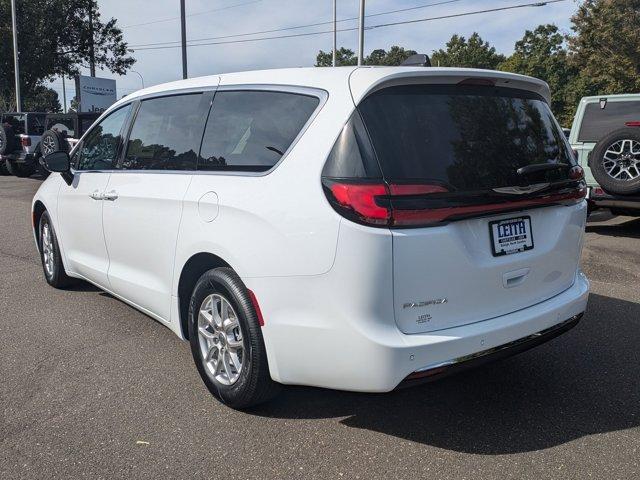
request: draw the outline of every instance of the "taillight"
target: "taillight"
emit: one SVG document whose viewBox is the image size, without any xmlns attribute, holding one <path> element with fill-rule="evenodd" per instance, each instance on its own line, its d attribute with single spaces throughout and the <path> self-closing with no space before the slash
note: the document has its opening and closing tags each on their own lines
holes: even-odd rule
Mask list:
<svg viewBox="0 0 640 480">
<path fill-rule="evenodd" d="M 630 122 L 625 122 L 625 126 L 630 127 L 640 127 L 640 121 L 628 121 Z"/>
<path fill-rule="evenodd" d="M 27 137 L 22 137 L 21 140 L 21 144 L 23 147 L 27 147 L 31 146 L 31 138 Z"/>
<path fill-rule="evenodd" d="M 586 187 L 583 181 L 584 173 L 582 167 L 576 166 L 570 170 L 570 178 L 579 183 L 575 187 L 524 199 L 510 198 L 500 201 L 494 200 L 484 201 L 487 197 L 475 197 L 472 202 L 465 204 L 465 199 L 457 198 L 443 186 L 435 184 L 387 184 L 381 181 L 371 182 L 359 182 L 352 180 L 322 179 L 327 197 L 336 211 L 345 217 L 365 225 L 389 227 L 421 227 L 432 226 L 459 219 L 502 212 L 555 204 L 571 204 L 582 200 L 586 195 Z"/>
<path fill-rule="evenodd" d="M 390 217 L 390 208 L 376 204 L 378 197 L 388 196 L 389 192 L 385 184 L 372 184 L 332 183 L 328 186 L 336 202 L 343 208 L 349 210 L 367 224 L 387 225 Z"/>
</svg>

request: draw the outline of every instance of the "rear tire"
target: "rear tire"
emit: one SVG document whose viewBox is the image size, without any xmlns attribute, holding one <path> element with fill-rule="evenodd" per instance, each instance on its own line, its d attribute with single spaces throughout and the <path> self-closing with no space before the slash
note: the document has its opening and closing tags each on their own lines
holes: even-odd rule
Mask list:
<svg viewBox="0 0 640 480">
<path fill-rule="evenodd" d="M 235 409 L 244 409 L 268 401 L 279 392 L 280 386 L 271 379 L 268 366 L 266 351 L 257 315 L 245 286 L 242 281 L 232 269 L 223 267 L 210 270 L 201 276 L 192 293 L 189 309 L 189 339 L 194 360 L 200 376 L 211 393 L 225 404 Z"/>
<path fill-rule="evenodd" d="M 10 175 L 10 174 L 6 166 L 6 162 L 5 159 L 0 156 L 0 174 L 1 176 L 5 176 Z"/>
<path fill-rule="evenodd" d="M 605 191 L 617 195 L 632 195 L 640 192 L 640 128 L 634 127 L 627 127 L 612 132 L 601 139 L 592 152 L 589 164 L 593 175 L 596 180 Z"/>
<path fill-rule="evenodd" d="M 36 169 L 35 165 L 30 165 L 20 164 L 6 159 L 5 165 L 7 170 L 10 174 L 21 178 L 25 178 L 30 176 L 34 174 Z"/>
<path fill-rule="evenodd" d="M 45 278 L 48 284 L 59 289 L 63 289 L 73 284 L 75 280 L 66 274 L 62 260 L 56 234 L 47 211 L 45 211 L 40 218 L 39 226 L 38 245 Z"/>
</svg>

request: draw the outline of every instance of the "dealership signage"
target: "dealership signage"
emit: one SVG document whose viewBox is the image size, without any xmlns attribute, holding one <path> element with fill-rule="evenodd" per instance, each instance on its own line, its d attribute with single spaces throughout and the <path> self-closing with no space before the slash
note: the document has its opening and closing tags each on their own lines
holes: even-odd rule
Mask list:
<svg viewBox="0 0 640 480">
<path fill-rule="evenodd" d="M 76 93 L 78 104 L 78 112 L 101 112 L 105 110 L 116 101 L 116 80 L 101 78 L 80 75 L 76 77 Z"/>
</svg>

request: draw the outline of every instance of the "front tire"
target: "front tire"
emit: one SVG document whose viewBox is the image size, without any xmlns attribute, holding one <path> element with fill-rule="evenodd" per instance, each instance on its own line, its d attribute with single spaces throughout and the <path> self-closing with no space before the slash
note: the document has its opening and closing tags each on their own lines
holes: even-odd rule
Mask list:
<svg viewBox="0 0 640 480">
<path fill-rule="evenodd" d="M 59 246 L 53 225 L 46 210 L 41 217 L 39 225 L 39 246 L 41 259 L 45 278 L 48 284 L 55 288 L 62 289 L 67 287 L 73 284 L 74 280 L 66 274 L 62 260 Z"/>
<path fill-rule="evenodd" d="M 265 347 L 257 316 L 247 289 L 236 273 L 231 268 L 217 268 L 208 271 L 200 277 L 192 293 L 189 310 L 189 339 L 194 360 L 200 376 L 211 393 L 224 403 L 235 409 L 243 409 L 268 401 L 278 393 L 280 386 L 270 378 Z"/>
</svg>

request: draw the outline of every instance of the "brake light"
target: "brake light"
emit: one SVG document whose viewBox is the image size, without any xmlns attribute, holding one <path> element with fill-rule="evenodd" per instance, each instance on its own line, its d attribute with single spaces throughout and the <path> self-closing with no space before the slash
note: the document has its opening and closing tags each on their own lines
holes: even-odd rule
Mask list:
<svg viewBox="0 0 640 480">
<path fill-rule="evenodd" d="M 361 184 L 333 183 L 330 187 L 331 192 L 339 205 L 347 209 L 351 210 L 367 223 L 382 225 L 387 225 L 390 218 L 390 209 L 379 205 L 375 202 L 377 197 L 390 195 L 385 184 Z"/>
<path fill-rule="evenodd" d="M 323 179 L 326 194 L 333 207 L 342 215 L 359 223 L 375 226 L 398 227 L 413 227 L 432 226 L 448 221 L 467 217 L 554 204 L 574 203 L 582 200 L 586 195 L 586 187 L 583 181 L 584 173 L 582 167 L 576 166 L 570 170 L 570 178 L 580 182 L 576 188 L 558 193 L 553 193 L 525 199 L 509 199 L 502 202 L 447 206 L 451 200 L 448 195 L 449 191 L 444 186 L 433 184 L 412 184 L 358 183 L 346 181 Z"/>
<path fill-rule="evenodd" d="M 21 140 L 21 144 L 23 147 L 27 147 L 31 146 L 31 138 L 27 137 L 22 137 Z"/>
<path fill-rule="evenodd" d="M 628 121 L 630 122 L 625 122 L 625 126 L 630 127 L 640 127 L 640 121 Z"/>
</svg>

